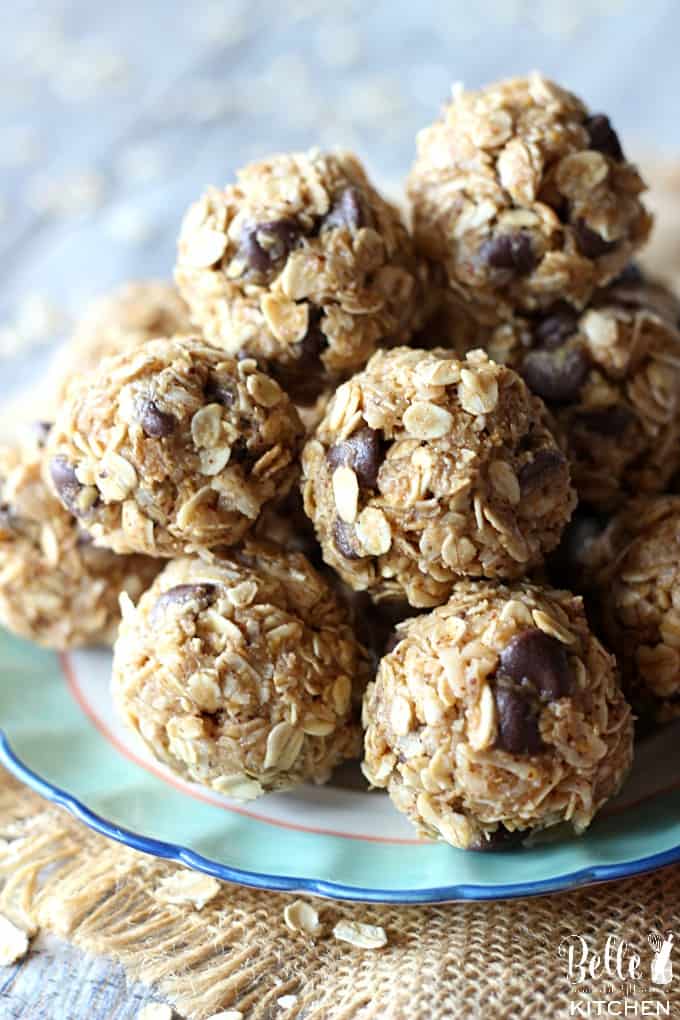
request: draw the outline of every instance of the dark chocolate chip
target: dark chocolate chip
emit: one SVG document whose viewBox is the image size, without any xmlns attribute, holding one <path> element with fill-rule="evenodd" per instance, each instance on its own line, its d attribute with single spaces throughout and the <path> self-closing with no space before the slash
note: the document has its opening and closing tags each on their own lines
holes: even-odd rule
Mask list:
<svg viewBox="0 0 680 1020">
<path fill-rule="evenodd" d="M 269 369 L 282 387 L 297 404 L 304 406 L 313 404 L 325 387 L 327 381 L 321 355 L 328 346 L 328 342 L 319 324 L 323 311 L 315 309 L 311 314 L 308 329 L 303 339 L 289 348 L 293 359 L 285 364 L 273 362 Z"/>
<path fill-rule="evenodd" d="M 327 454 L 327 461 L 333 471 L 340 466 L 346 466 L 353 469 L 357 477 L 360 486 L 364 488 L 375 488 L 377 484 L 378 474 L 384 455 L 381 433 L 366 426 L 353 433 L 350 437 L 331 447 Z"/>
<path fill-rule="evenodd" d="M 40 448 L 44 447 L 52 427 L 52 423 L 47 421 L 34 421 L 31 427 L 36 442 Z"/>
<path fill-rule="evenodd" d="M 590 148 L 599 152 L 619 162 L 624 160 L 624 154 L 617 134 L 611 125 L 609 118 L 603 114 L 596 114 L 589 117 L 585 122 L 585 126 L 589 139 Z"/>
<path fill-rule="evenodd" d="M 552 349 L 542 349 L 530 351 L 523 359 L 521 373 L 531 391 L 550 403 L 567 403 L 573 401 L 578 395 L 587 377 L 589 370 L 589 361 L 584 351 L 577 347 Z"/>
<path fill-rule="evenodd" d="M 287 217 L 277 220 L 245 225 L 241 233 L 240 252 L 246 259 L 253 270 L 264 274 L 279 260 L 290 252 L 297 244 L 302 233 L 299 224 L 294 220 Z"/>
<path fill-rule="evenodd" d="M 51 478 L 56 492 L 64 507 L 72 513 L 79 512 L 78 499 L 82 486 L 78 480 L 73 466 L 64 455 L 58 455 L 51 459 L 49 469 Z"/>
<path fill-rule="evenodd" d="M 531 699 L 530 692 L 497 683 L 494 687 L 494 696 L 497 713 L 498 731 L 495 746 L 514 754 L 535 754 L 540 752 L 543 746 L 539 731 L 537 714 Z"/>
<path fill-rule="evenodd" d="M 519 684 L 525 681 L 530 683 L 543 702 L 555 701 L 569 695 L 573 683 L 567 655 L 563 644 L 555 638 L 536 628 L 531 628 L 517 635 L 500 653 L 500 671 L 507 677 Z"/>
<path fill-rule="evenodd" d="M 582 254 L 588 258 L 594 259 L 604 255 L 613 250 L 616 246 L 616 242 L 608 242 L 601 235 L 590 228 L 583 219 L 577 219 L 573 226 L 575 238 L 579 249 Z"/>
<path fill-rule="evenodd" d="M 393 651 L 404 637 L 394 628 L 389 634 L 384 645 L 384 654 L 386 655 Z"/>
<path fill-rule="evenodd" d="M 245 437 L 241 434 L 231 446 L 231 452 L 229 460 L 230 464 L 240 466 L 244 474 L 248 474 L 263 452 L 261 446 L 258 450 L 258 444 L 254 444 L 253 448 L 249 447 L 248 443 Z"/>
<path fill-rule="evenodd" d="M 520 232 L 499 234 L 484 241 L 479 250 L 480 259 L 485 263 L 495 269 L 508 270 L 517 275 L 527 275 L 535 266 L 537 261 L 533 250 L 531 238 L 527 232 Z"/>
<path fill-rule="evenodd" d="M 556 448 L 544 448 L 537 451 L 532 460 L 524 464 L 518 474 L 521 491 L 525 494 L 548 483 L 555 472 L 562 469 L 565 463 L 565 456 Z"/>
<path fill-rule="evenodd" d="M 538 322 L 533 331 L 533 337 L 536 344 L 549 350 L 554 350 L 560 347 L 572 336 L 578 331 L 578 316 L 575 310 L 566 305 L 552 309 L 550 314 Z"/>
<path fill-rule="evenodd" d="M 139 421 L 145 434 L 152 438 L 165 438 L 169 436 L 176 430 L 177 420 L 172 414 L 162 411 L 153 399 L 145 399 L 140 404 L 137 411 Z"/>
<path fill-rule="evenodd" d="M 226 379 L 220 379 L 218 380 L 211 376 L 208 380 L 204 388 L 205 399 L 210 403 L 217 403 L 227 407 L 233 406 L 237 400 L 238 392 L 236 384 Z"/>
<path fill-rule="evenodd" d="M 645 280 L 644 274 L 638 264 L 634 262 L 630 262 L 614 280 L 610 284 L 611 287 L 636 287 L 644 284 Z"/>
<path fill-rule="evenodd" d="M 322 220 L 321 229 L 338 229 L 345 228 L 354 233 L 366 224 L 362 204 L 362 196 L 360 190 L 353 186 L 348 186 L 335 199 L 329 211 Z"/>
<path fill-rule="evenodd" d="M 635 417 L 632 411 L 622 405 L 616 404 L 608 407 L 589 410 L 579 412 L 576 420 L 577 424 L 589 431 L 605 437 L 617 437 L 633 422 Z"/>
<path fill-rule="evenodd" d="M 4 502 L 0 504 L 0 528 L 7 530 L 13 530 L 17 522 L 16 514 L 10 504 Z"/>
<path fill-rule="evenodd" d="M 356 540 L 353 526 L 344 522 L 340 519 L 336 518 L 333 528 L 333 537 L 335 546 L 337 550 L 345 559 L 354 560 L 362 558 L 355 545 Z"/>
<path fill-rule="evenodd" d="M 192 601 L 196 602 L 200 612 L 208 607 L 215 599 L 215 585 L 205 583 L 203 584 L 181 584 L 169 589 L 161 594 L 157 600 L 152 611 L 152 622 L 156 621 L 170 606 L 181 606 Z"/>
</svg>

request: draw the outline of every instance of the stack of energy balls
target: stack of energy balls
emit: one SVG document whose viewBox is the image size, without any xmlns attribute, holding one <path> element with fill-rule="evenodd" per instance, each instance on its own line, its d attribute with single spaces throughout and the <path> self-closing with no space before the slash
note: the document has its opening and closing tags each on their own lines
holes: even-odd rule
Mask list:
<svg viewBox="0 0 680 1020">
<path fill-rule="evenodd" d="M 212 188 L 188 210 L 181 229 L 175 288 L 164 284 L 134 284 L 95 307 L 78 331 L 58 387 L 57 419 L 2 455 L 0 609 L 11 630 L 58 648 L 114 639 L 114 704 L 155 757 L 180 775 L 234 797 L 250 798 L 305 781 L 326 782 L 337 763 L 363 754 L 363 771 L 424 834 L 466 849 L 494 848 L 565 821 L 580 833 L 620 786 L 633 760 L 633 708 L 657 723 L 680 715 L 680 497 L 666 493 L 680 465 L 680 309 L 673 294 L 642 276 L 632 260 L 652 226 L 639 197 L 645 186 L 605 115 L 591 114 L 577 98 L 537 74 L 454 95 L 441 120 L 421 133 L 408 187 L 413 230 L 378 193 L 351 154 L 282 154 L 247 167 L 225 189 Z"/>
</svg>

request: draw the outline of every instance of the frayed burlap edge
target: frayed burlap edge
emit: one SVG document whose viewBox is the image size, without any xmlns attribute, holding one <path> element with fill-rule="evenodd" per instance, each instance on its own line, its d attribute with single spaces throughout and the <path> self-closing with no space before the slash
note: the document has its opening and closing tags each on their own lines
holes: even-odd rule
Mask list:
<svg viewBox="0 0 680 1020">
<path fill-rule="evenodd" d="M 449 1020 L 454 1017 L 536 1018 L 569 1016 L 574 997 L 558 947 L 562 937 L 581 933 L 596 950 L 602 951 L 608 934 L 623 939 L 649 960 L 648 935 L 651 929 L 680 931 L 680 866 L 627 881 L 548 898 L 500 903 L 465 903 L 426 907 L 403 907 L 339 904 L 315 899 L 325 930 L 316 940 L 287 931 L 282 916 L 289 897 L 225 885 L 201 910 L 161 903 L 153 896 L 162 880 L 182 869 L 101 838 L 57 808 L 51 807 L 0 771 L 0 911 L 27 930 L 49 930 L 69 939 L 84 950 L 120 961 L 129 976 L 153 986 L 188 1018 L 203 1020 L 219 1010 L 239 1009 L 248 1020 L 339 1020 L 381 1018 L 389 1020 Z M 335 940 L 331 930 L 340 917 L 383 926 L 389 941 L 382 950 L 360 950 Z M 671 1004 L 671 1016 L 680 1010 L 680 966 L 677 962 L 674 985 L 657 993 Z M 279 1006 L 277 999 L 295 995 L 294 1004 Z M 608 994 L 602 984 L 594 986 L 592 997 Z"/>
</svg>

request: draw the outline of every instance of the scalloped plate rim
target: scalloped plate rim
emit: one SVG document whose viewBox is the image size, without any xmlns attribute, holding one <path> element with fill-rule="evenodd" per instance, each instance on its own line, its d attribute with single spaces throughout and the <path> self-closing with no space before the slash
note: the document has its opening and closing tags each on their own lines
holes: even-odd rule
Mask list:
<svg viewBox="0 0 680 1020">
<path fill-rule="evenodd" d="M 4 731 L 0 729 L 0 762 L 17 778 L 45 799 L 66 809 L 76 818 L 98 833 L 145 854 L 179 862 L 226 882 L 258 889 L 288 893 L 305 893 L 329 899 L 371 903 L 418 904 L 469 901 L 494 901 L 554 894 L 582 887 L 631 877 L 663 868 L 680 862 L 680 844 L 649 856 L 613 865 L 594 865 L 539 881 L 483 886 L 465 883 L 414 890 L 383 890 L 350 886 L 321 879 L 310 879 L 248 871 L 221 864 L 178 844 L 155 839 L 112 824 L 66 791 L 38 775 L 15 754 Z"/>
</svg>

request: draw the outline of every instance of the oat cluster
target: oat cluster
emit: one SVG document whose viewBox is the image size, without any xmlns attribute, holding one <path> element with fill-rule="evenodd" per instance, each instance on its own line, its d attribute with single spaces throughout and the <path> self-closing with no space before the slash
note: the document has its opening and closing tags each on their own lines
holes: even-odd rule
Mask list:
<svg viewBox="0 0 680 1020">
<path fill-rule="evenodd" d="M 46 429 L 37 426 L 35 435 L 24 442 L 0 447 L 0 622 L 12 631 L 43 646 L 59 649 L 102 643 L 113 644 L 120 618 L 119 595 L 124 592 L 132 599 L 138 598 L 160 570 L 157 561 L 141 555 L 117 556 L 110 550 L 96 547 L 88 533 L 80 527 L 77 518 L 64 509 L 53 494 L 44 476 L 42 449 Z"/>
<path fill-rule="evenodd" d="M 195 336 L 150 341 L 104 361 L 99 370 L 73 379 L 48 441 L 49 469 L 54 489 L 65 506 L 78 517 L 94 539 L 119 553 L 140 552 L 159 557 L 235 543 L 254 525 L 264 504 L 286 494 L 295 480 L 302 425 L 286 393 L 249 358 L 238 361 Z"/>
<path fill-rule="evenodd" d="M 564 823 L 579 834 L 620 787 L 633 760 L 633 707 L 658 723 L 680 714 L 680 593 L 680 497 L 666 494 L 680 468 L 680 303 L 666 288 L 643 276 L 630 259 L 646 240 L 652 222 L 640 199 L 644 186 L 606 115 L 591 113 L 576 97 L 537 74 L 468 93 L 458 90 L 438 123 L 422 131 L 408 184 L 413 230 L 379 194 L 354 154 L 313 151 L 276 155 L 241 169 L 233 183 L 208 189 L 186 212 L 179 236 L 175 283 L 131 283 L 88 311 L 66 351 L 54 390 L 58 411 L 30 456 L 20 447 L 0 455 L 0 617 L 15 632 L 60 649 L 114 638 L 114 705 L 150 755 L 182 779 L 246 800 L 304 782 L 325 783 L 339 762 L 360 756 L 364 725 L 364 773 L 426 835 L 469 850 L 508 849 L 540 830 Z M 156 891 L 160 902 L 205 904 L 215 888 L 189 879 Z M 334 936 L 367 951 L 385 945 L 383 929 L 341 921 Z M 290 932 L 315 937 L 324 927 L 315 911 L 296 901 L 283 916 Z"/>
<path fill-rule="evenodd" d="M 281 155 L 248 166 L 239 173 L 235 184 L 211 189 L 188 210 L 180 231 L 176 282 L 205 338 L 231 354 L 242 352 L 259 359 L 300 405 L 309 404 L 364 364 L 378 346 L 408 342 L 423 316 L 422 264 L 397 211 L 376 192 L 358 159 L 347 151 L 329 155 L 316 151 Z"/>
<path fill-rule="evenodd" d="M 458 89 L 437 123 L 422 130 L 418 138 L 418 156 L 408 182 L 418 248 L 443 267 L 448 288 L 467 302 L 479 321 L 491 323 L 512 317 L 517 311 L 536 313 L 563 299 L 577 307 L 584 306 L 596 290 L 621 272 L 649 235 L 652 220 L 639 199 L 645 186 L 635 166 L 627 161 L 616 132 L 605 114 L 591 114 L 579 99 L 536 72 L 527 78 L 509 79 L 473 93 Z"/>
<path fill-rule="evenodd" d="M 556 545 L 575 503 L 567 462 L 546 425 L 543 405 L 531 395 L 519 376 L 476 350 L 462 362 L 443 350 L 428 352 L 410 347 L 376 352 L 366 369 L 338 388 L 321 423 L 305 447 L 302 460 L 305 510 L 313 521 L 326 560 L 352 588 L 368 591 L 377 601 L 404 599 L 419 609 L 443 603 L 461 576 L 516 578 L 542 563 L 544 554 Z"/>
<path fill-rule="evenodd" d="M 579 833 L 588 826 L 599 807 L 620 788 L 632 758 L 632 715 L 618 684 L 614 659 L 589 631 L 580 599 L 567 592 L 537 587 L 524 581 L 508 587 L 487 582 L 461 582 L 446 605 L 397 627 L 396 648 L 381 661 L 375 683 L 368 687 L 364 707 L 366 729 L 364 771 L 371 784 L 387 788 L 396 806 L 407 814 L 422 833 L 465 849 L 487 849 L 511 840 L 514 834 L 567 822 Z"/>
<path fill-rule="evenodd" d="M 114 655 L 113 688 L 119 711 L 156 757 L 184 777 L 241 800 L 253 799 L 267 790 L 286 789 L 302 781 L 326 782 L 335 764 L 360 752 L 361 732 L 352 712 L 352 685 L 365 683 L 365 659 L 331 590 L 301 554 L 285 553 L 280 547 L 248 541 L 237 551 L 216 555 L 172 560 L 136 605 L 124 599 L 122 624 Z"/>
<path fill-rule="evenodd" d="M 74 375 L 81 375 L 96 369 L 104 358 L 141 345 L 148 340 L 190 334 L 192 330 L 188 307 L 171 283 L 159 279 L 126 283 L 111 293 L 94 300 L 83 314 L 66 349 L 60 352 L 57 365 L 58 379 L 55 388 L 56 401 L 60 403 L 65 399 L 69 381 Z"/>
<path fill-rule="evenodd" d="M 680 717 L 680 495 L 669 495 L 633 499 L 605 524 L 591 519 L 582 525 L 582 533 L 588 532 L 588 538 L 571 550 L 573 560 L 580 552 L 579 575 L 591 605 L 593 618 L 597 619 L 607 644 L 620 660 L 625 691 L 640 715 L 663 722 Z"/>
<path fill-rule="evenodd" d="M 615 510 L 640 493 L 661 493 L 680 468 L 680 302 L 667 288 L 645 278 L 634 268 L 622 275 L 618 281 L 597 292 L 586 309 L 579 311 L 564 303 L 545 314 L 531 318 L 518 316 L 508 322 L 480 329 L 460 305 L 447 301 L 440 310 L 438 323 L 446 338 L 459 351 L 482 344 L 492 359 L 515 369 L 550 410 L 551 426 L 570 463 L 573 481 L 582 501 L 604 512 Z"/>
</svg>

